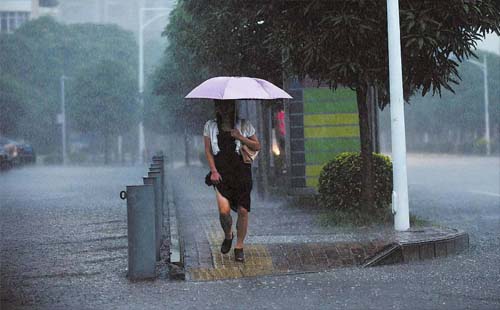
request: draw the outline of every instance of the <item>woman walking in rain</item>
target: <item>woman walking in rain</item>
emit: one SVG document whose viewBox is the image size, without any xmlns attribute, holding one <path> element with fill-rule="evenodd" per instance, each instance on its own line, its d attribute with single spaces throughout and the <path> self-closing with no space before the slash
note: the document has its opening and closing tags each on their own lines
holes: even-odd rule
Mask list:
<svg viewBox="0 0 500 310">
<path fill-rule="evenodd" d="M 241 120 L 236 117 L 235 100 L 215 100 L 215 106 L 216 118 L 206 122 L 204 129 L 205 154 L 211 171 L 207 176 L 206 183 L 214 186 L 219 213 L 220 221 L 225 237 L 221 246 L 221 252 L 226 255 L 231 249 L 233 238 L 231 210 L 237 212 L 236 234 L 237 240 L 234 250 L 235 261 L 244 262 L 244 241 L 247 231 L 251 201 L 250 196 L 252 185 L 251 163 L 244 163 L 242 153 L 245 146 L 254 151 L 260 151 L 260 145 L 253 126 L 248 120 Z"/>
</svg>

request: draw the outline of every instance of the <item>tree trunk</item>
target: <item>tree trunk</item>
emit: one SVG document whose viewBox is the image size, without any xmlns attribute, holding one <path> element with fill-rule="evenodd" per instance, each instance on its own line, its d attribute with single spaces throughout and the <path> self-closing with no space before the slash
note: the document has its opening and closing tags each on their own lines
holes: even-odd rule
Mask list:
<svg viewBox="0 0 500 310">
<path fill-rule="evenodd" d="M 186 166 L 190 166 L 190 146 L 189 148 L 190 141 L 187 128 L 185 128 L 184 133 L 184 144 L 185 148 L 184 152 L 185 158 L 185 164 Z"/>
<path fill-rule="evenodd" d="M 360 135 L 361 155 L 361 197 L 360 201 L 362 210 L 366 211 L 373 207 L 374 203 L 373 169 L 372 155 L 373 151 L 372 137 L 370 127 L 370 121 L 367 103 L 367 87 L 361 86 L 356 89 L 359 120 Z"/>
<path fill-rule="evenodd" d="M 269 191 L 268 190 L 269 185 L 268 182 L 268 173 L 269 153 L 268 132 L 266 131 L 265 120 L 266 107 L 263 102 L 262 104 L 257 104 L 257 123 L 256 127 L 258 131 L 257 135 L 259 139 L 261 146 L 261 150 L 258 159 L 257 186 L 257 192 L 261 200 L 267 199 Z"/>
</svg>

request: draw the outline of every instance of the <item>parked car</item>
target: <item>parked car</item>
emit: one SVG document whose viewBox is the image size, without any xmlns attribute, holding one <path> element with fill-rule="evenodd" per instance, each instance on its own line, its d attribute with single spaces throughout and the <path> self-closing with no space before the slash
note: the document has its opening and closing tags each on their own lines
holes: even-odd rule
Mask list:
<svg viewBox="0 0 500 310">
<path fill-rule="evenodd" d="M 20 164 L 32 164 L 36 162 L 36 156 L 35 152 L 33 148 L 30 144 L 22 143 L 18 143 L 16 144 L 17 148 L 17 151 L 19 159 Z"/>
<path fill-rule="evenodd" d="M 16 146 L 14 141 L 11 140 L 4 137 L 0 137 L 0 147 L 2 150 L 3 157 L 2 160 L 2 168 L 11 167 L 14 165 L 18 162 L 18 157 L 17 146 Z"/>
<path fill-rule="evenodd" d="M 4 145 L 0 145 L 0 170 L 5 170 L 11 168 L 12 164 L 10 160 L 7 152 L 3 146 Z"/>
</svg>

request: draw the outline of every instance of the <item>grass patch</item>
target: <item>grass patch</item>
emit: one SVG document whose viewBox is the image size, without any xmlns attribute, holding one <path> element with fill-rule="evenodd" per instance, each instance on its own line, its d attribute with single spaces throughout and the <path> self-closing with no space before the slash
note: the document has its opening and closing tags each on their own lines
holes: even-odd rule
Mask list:
<svg viewBox="0 0 500 310">
<path fill-rule="evenodd" d="M 434 226 L 438 226 L 438 225 L 430 221 L 423 218 L 419 217 L 416 215 L 410 213 L 410 226 L 413 227 L 419 227 Z"/>
<path fill-rule="evenodd" d="M 387 226 L 393 225 L 394 220 L 393 216 L 389 210 L 384 212 L 372 213 L 364 213 L 349 211 L 350 212 L 334 210 L 329 210 L 328 212 L 318 215 L 318 221 L 320 226 L 327 227 L 332 226 L 349 228 L 384 225 Z M 414 227 L 436 226 L 432 222 L 410 213 L 410 226 Z"/>
</svg>

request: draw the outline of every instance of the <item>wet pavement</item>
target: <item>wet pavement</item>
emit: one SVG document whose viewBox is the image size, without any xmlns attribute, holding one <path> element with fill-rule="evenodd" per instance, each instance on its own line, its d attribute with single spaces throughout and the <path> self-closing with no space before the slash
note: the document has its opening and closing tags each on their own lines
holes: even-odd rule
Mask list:
<svg viewBox="0 0 500 310">
<path fill-rule="evenodd" d="M 365 268 L 342 268 L 331 271 L 273 276 L 261 276 L 219 281 L 171 281 L 162 276 L 155 281 L 131 283 L 125 278 L 127 264 L 126 205 L 117 195 L 127 185 L 140 183 L 146 167 L 75 168 L 37 167 L 14 170 L 0 174 L 0 243 L 1 309 L 235 309 L 285 309 L 500 309 L 500 215 L 499 158 L 436 156 L 409 157 L 410 208 L 418 215 L 446 226 L 469 231 L 471 245 L 468 252 L 450 257 L 407 264 Z M 292 216 L 280 217 L 285 235 L 301 236 L 301 228 Z M 260 244 L 256 231 L 264 235 L 269 234 L 269 229 L 265 221 L 261 226 L 251 221 L 251 242 L 255 245 Z M 324 234 L 323 228 L 318 226 L 313 234 Z M 301 210 L 292 209 L 290 215 L 294 212 L 301 218 Z M 194 200 L 200 191 L 192 190 L 191 195 Z M 194 231 L 198 227 L 201 223 L 193 222 Z M 276 215 L 270 207 L 269 217 Z M 198 182 L 188 185 L 192 189 Z"/>
<path fill-rule="evenodd" d="M 392 262 L 405 262 L 454 254 L 468 248 L 468 238 L 466 233 L 443 227 L 420 227 L 404 232 L 395 232 L 392 226 L 354 227 L 340 227 L 320 225 L 320 217 L 329 212 L 313 203 L 301 205 L 285 199 L 273 201 L 260 201 L 256 194 L 252 194 L 252 210 L 249 215 L 249 227 L 245 245 L 245 263 L 235 262 L 233 251 L 222 255 L 220 248 L 224 235 L 220 226 L 214 189 L 204 185 L 203 180 L 207 169 L 203 167 L 192 166 L 171 169 L 170 177 L 177 181 L 173 183 L 181 236 L 184 243 L 186 279 L 198 281 L 215 280 L 257 276 L 330 270 L 334 268 L 366 265 L 373 265 L 372 261 L 378 254 L 395 245 L 403 245 L 390 250 L 402 252 L 397 256 L 384 253 L 387 258 L 375 260 L 377 264 Z M 233 212 L 233 232 L 236 232 L 237 213 Z M 456 242 L 449 239 L 460 239 Z"/>
</svg>

